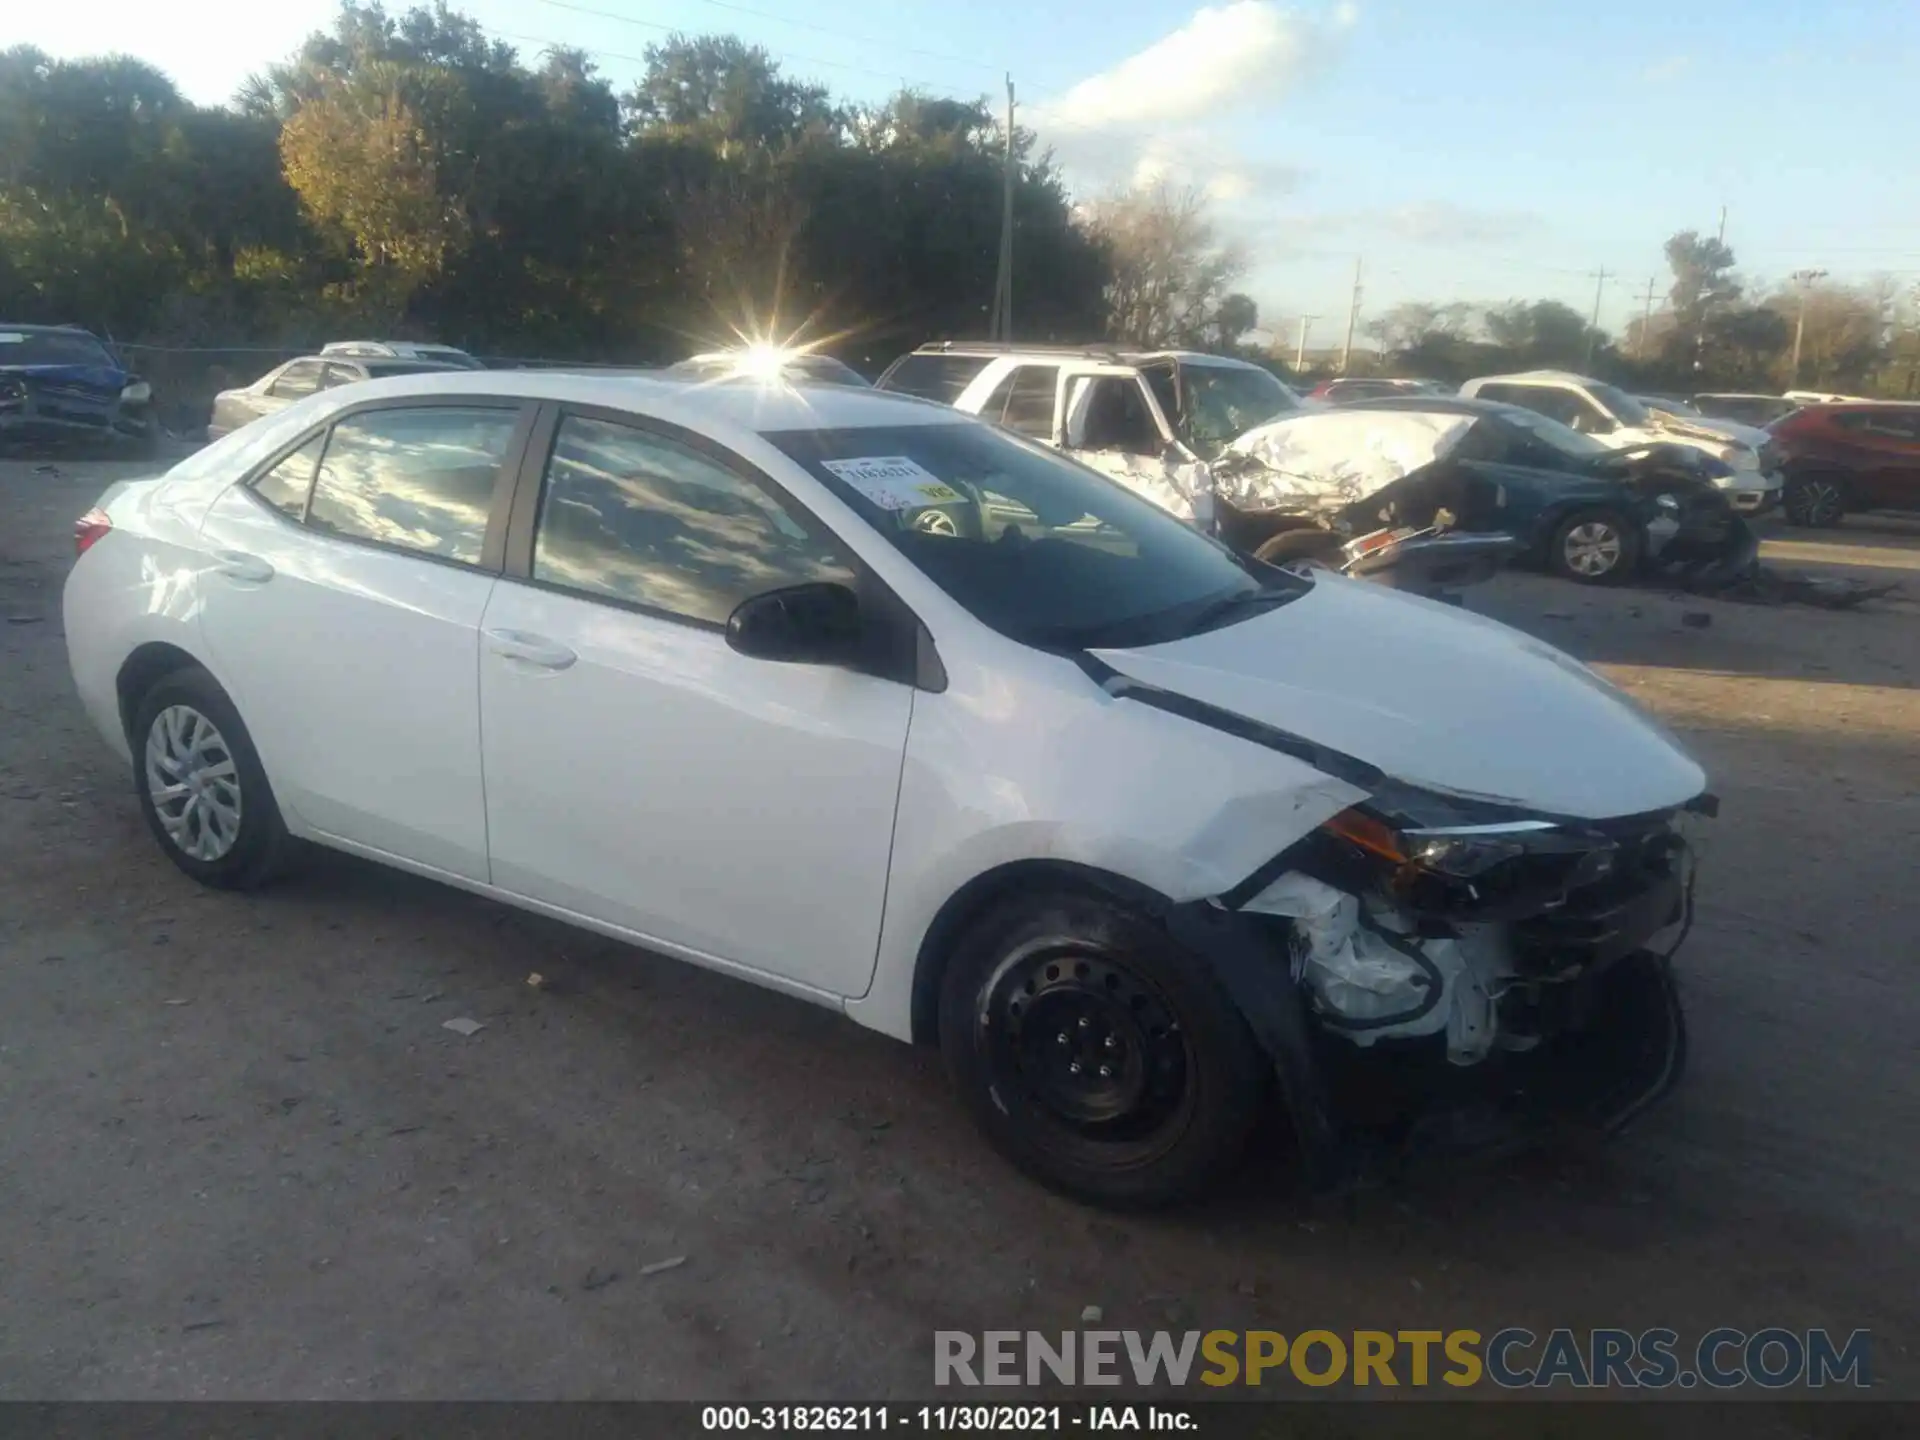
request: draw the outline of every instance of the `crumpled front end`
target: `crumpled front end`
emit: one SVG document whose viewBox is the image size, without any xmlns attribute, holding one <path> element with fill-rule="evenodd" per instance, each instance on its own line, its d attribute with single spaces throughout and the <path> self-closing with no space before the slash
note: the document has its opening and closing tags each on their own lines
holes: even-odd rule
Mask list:
<svg viewBox="0 0 1920 1440">
<path fill-rule="evenodd" d="M 1391 794 L 1334 819 L 1231 892 L 1174 917 L 1175 931 L 1207 953 L 1273 1055 L 1313 1175 L 1337 1183 L 1383 1151 L 1498 1150 L 1517 1147 L 1568 1124 L 1611 1131 L 1670 1090 L 1682 1067 L 1686 1035 L 1669 964 L 1690 919 L 1693 858 L 1673 812 L 1594 823 L 1517 819 L 1414 825 L 1394 813 Z"/>
</svg>

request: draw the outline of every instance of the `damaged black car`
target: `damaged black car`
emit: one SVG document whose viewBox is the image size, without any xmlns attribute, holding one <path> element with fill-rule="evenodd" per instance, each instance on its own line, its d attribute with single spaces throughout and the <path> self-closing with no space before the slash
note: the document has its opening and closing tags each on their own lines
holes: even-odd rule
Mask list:
<svg viewBox="0 0 1920 1440">
<path fill-rule="evenodd" d="M 1349 536 L 1392 524 L 1510 535 L 1518 561 L 1584 584 L 1613 584 L 1644 573 L 1670 573 L 1694 583 L 1711 572 L 1742 573 L 1754 564 L 1758 540 L 1714 483 L 1716 460 L 1695 449 L 1662 443 L 1616 451 L 1532 411 L 1500 403 L 1453 397 L 1410 396 L 1361 401 L 1341 409 L 1287 417 L 1245 435 L 1213 467 L 1222 537 L 1245 553 L 1281 563 L 1313 548 L 1309 526 Z"/>
</svg>

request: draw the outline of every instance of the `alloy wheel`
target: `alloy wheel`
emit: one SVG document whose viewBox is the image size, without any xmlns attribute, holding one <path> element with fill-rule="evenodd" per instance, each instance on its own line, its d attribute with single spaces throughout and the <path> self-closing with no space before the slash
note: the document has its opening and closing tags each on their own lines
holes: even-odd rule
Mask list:
<svg viewBox="0 0 1920 1440">
<path fill-rule="evenodd" d="M 1789 506 L 1793 517 L 1808 526 L 1821 526 L 1831 524 L 1840 514 L 1842 499 L 1838 486 L 1818 479 L 1796 483 Z"/>
<path fill-rule="evenodd" d="M 1619 564 L 1625 548 L 1623 537 L 1613 525 L 1604 521 L 1590 520 L 1570 528 L 1562 541 L 1562 554 L 1568 570 L 1587 578 L 1600 578 L 1612 572 Z"/>
<path fill-rule="evenodd" d="M 149 796 L 168 840 L 188 857 L 209 862 L 219 860 L 231 850 L 241 835 L 242 797 L 236 761 L 225 739 L 207 717 L 187 704 L 166 706 L 154 718 L 145 741 L 145 773 Z"/>
</svg>

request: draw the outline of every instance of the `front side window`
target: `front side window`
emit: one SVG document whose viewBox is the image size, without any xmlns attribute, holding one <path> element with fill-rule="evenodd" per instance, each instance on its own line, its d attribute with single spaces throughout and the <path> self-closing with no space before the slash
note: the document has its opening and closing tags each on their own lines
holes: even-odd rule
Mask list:
<svg viewBox="0 0 1920 1440">
<path fill-rule="evenodd" d="M 1077 433 L 1070 440 L 1075 448 L 1150 456 L 1158 455 L 1164 447 L 1148 403 L 1143 383 L 1135 377 L 1104 375 L 1078 379 L 1068 409 L 1078 415 Z"/>
<path fill-rule="evenodd" d="M 1262 593 L 1262 586 L 1228 551 L 1111 480 L 1042 447 L 986 425 L 970 423 L 781 432 L 764 436 L 838 495 L 936 584 L 985 624 L 1018 640 L 1047 648 L 1156 643 L 1214 624 L 1219 606 Z M 1284 576 L 1271 582 L 1289 595 L 1309 583 Z"/>
<path fill-rule="evenodd" d="M 321 531 L 469 564 L 479 563 L 498 475 L 519 419 L 517 410 L 496 408 L 424 407 L 367 411 L 341 420 L 332 430 L 321 461 L 308 512 L 308 523 Z"/>
<path fill-rule="evenodd" d="M 559 427 L 545 477 L 533 550 L 534 580 L 615 599 L 695 622 L 721 626 L 741 601 L 767 591 L 807 582 L 855 583 L 856 575 L 829 541 L 803 525 L 759 485 L 694 449 L 633 426 L 571 415 Z"/>
<path fill-rule="evenodd" d="M 1612 418 L 1624 425 L 1639 426 L 1649 423 L 1650 417 L 1646 407 L 1641 401 L 1611 385 L 1595 381 L 1589 387 L 1594 399 L 1609 412 Z"/>
<path fill-rule="evenodd" d="M 318 462 L 325 440 L 325 434 L 318 434 L 284 457 L 256 478 L 250 487 L 257 496 L 290 519 L 298 521 L 303 517 Z"/>
</svg>

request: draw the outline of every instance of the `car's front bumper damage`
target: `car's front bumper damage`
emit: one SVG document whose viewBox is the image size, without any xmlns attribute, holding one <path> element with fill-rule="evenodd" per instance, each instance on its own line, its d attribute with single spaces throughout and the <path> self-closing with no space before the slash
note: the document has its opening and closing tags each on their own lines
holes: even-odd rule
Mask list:
<svg viewBox="0 0 1920 1440">
<path fill-rule="evenodd" d="M 1174 938 L 1207 959 L 1273 1061 L 1310 1179 L 1317 1188 L 1338 1188 L 1384 1163 L 1418 1154 L 1508 1151 L 1569 1128 L 1606 1132 L 1619 1128 L 1670 1090 L 1684 1067 L 1685 1029 L 1670 962 L 1691 921 L 1692 856 L 1668 816 L 1624 822 L 1605 867 L 1572 858 L 1493 885 L 1440 883 L 1405 870 L 1386 876 L 1319 832 L 1234 892 L 1173 907 L 1167 921 Z"/>
</svg>

